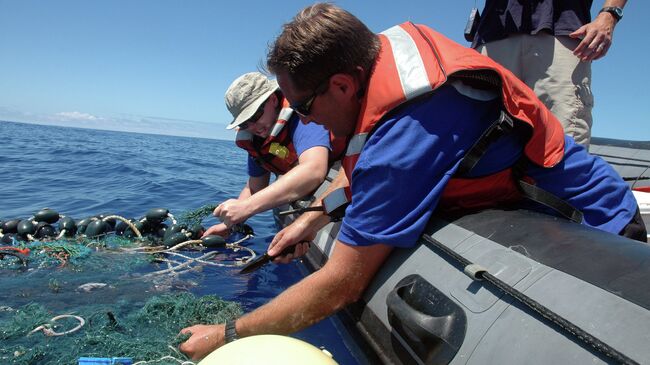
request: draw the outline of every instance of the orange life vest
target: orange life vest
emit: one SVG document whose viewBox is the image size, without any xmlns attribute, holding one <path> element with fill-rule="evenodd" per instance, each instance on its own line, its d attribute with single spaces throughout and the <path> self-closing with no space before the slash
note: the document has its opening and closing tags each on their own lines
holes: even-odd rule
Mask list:
<svg viewBox="0 0 650 365">
<path fill-rule="evenodd" d="M 291 138 L 287 125 L 293 114 L 293 110 L 290 107 L 286 98 L 282 98 L 282 107 L 279 113 L 278 118 L 268 137 L 264 140 L 245 130 L 238 129 L 236 136 L 236 145 L 245 150 L 265 169 L 276 174 L 281 175 L 286 173 L 298 163 L 298 156 Z M 345 138 L 335 137 L 330 132 L 330 140 L 331 150 L 329 154 L 329 159 L 330 165 L 335 161 L 340 159 L 346 147 Z"/>
<path fill-rule="evenodd" d="M 564 155 L 564 132 L 559 122 L 528 87 L 509 71 L 487 57 L 452 41 L 428 27 L 407 22 L 378 34 L 381 44 L 381 49 L 368 83 L 354 134 L 349 143 L 343 162 L 348 181 L 352 184 L 352 172 L 367 138 L 375 126 L 389 112 L 409 101 L 432 92 L 452 78 L 486 79 L 491 78 L 498 80 L 503 108 L 514 120 L 516 124 L 524 124 L 531 128 L 530 138 L 524 148 L 525 155 L 532 163 L 544 167 L 552 167 L 561 161 Z M 444 190 L 439 205 L 440 209 L 477 208 L 493 205 L 497 202 L 513 201 L 521 198 L 511 168 L 495 174 L 479 178 L 452 178 Z"/>
</svg>

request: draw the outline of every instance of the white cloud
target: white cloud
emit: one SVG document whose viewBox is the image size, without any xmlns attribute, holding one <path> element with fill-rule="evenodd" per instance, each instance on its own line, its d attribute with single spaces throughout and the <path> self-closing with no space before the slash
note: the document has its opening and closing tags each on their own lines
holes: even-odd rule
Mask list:
<svg viewBox="0 0 650 365">
<path fill-rule="evenodd" d="M 235 135 L 233 131 L 225 129 L 225 124 L 221 124 L 162 117 L 127 114 L 121 114 L 110 116 L 98 116 L 88 113 L 77 111 L 60 112 L 52 114 L 44 114 L 21 111 L 13 107 L 0 106 L 0 120 L 37 124 L 56 125 L 61 126 L 132 132 L 169 135 L 233 140 Z"/>
<path fill-rule="evenodd" d="M 75 111 L 71 112 L 60 112 L 55 114 L 55 118 L 61 121 L 98 121 L 104 118 L 94 116 L 92 114 Z"/>
</svg>

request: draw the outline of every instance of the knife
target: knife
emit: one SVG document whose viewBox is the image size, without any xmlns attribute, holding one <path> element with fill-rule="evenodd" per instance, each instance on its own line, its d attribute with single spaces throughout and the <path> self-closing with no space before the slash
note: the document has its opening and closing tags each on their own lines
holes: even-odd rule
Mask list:
<svg viewBox="0 0 650 365">
<path fill-rule="evenodd" d="M 298 243 L 309 242 L 309 241 L 304 240 L 292 245 L 287 247 L 283 250 L 277 255 L 271 256 L 266 252 L 262 255 L 257 257 L 246 263 L 239 273 L 242 274 L 246 274 L 254 271 L 258 269 L 267 263 L 273 260 L 278 257 L 286 255 L 294 252 L 295 248 Z"/>
</svg>

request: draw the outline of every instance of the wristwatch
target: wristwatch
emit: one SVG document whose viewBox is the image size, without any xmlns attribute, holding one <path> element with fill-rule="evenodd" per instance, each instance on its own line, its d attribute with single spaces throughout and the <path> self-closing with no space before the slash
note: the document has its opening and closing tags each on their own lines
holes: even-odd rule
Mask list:
<svg viewBox="0 0 650 365">
<path fill-rule="evenodd" d="M 617 22 L 621 20 L 623 16 L 623 9 L 620 7 L 603 7 L 598 13 L 607 12 L 613 15 Z"/>
<path fill-rule="evenodd" d="M 238 339 L 239 339 L 238 335 L 236 331 L 235 322 L 235 320 L 230 320 L 226 322 L 225 329 L 225 342 L 226 344 L 234 341 Z"/>
</svg>

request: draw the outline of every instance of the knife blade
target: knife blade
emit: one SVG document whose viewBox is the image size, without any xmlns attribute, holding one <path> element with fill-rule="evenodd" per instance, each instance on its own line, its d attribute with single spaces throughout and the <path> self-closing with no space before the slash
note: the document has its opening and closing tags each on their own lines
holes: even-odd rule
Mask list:
<svg viewBox="0 0 650 365">
<path fill-rule="evenodd" d="M 272 256 L 268 255 L 268 251 L 262 255 L 257 257 L 246 263 L 239 273 L 242 274 L 246 274 L 254 271 L 258 269 L 267 263 L 273 260 L 278 257 L 286 255 L 294 252 L 297 244 L 309 241 L 301 241 L 293 245 L 287 247 L 283 250 L 277 255 Z"/>
</svg>

